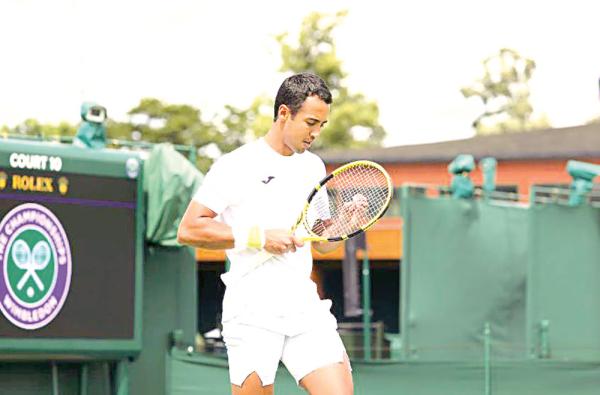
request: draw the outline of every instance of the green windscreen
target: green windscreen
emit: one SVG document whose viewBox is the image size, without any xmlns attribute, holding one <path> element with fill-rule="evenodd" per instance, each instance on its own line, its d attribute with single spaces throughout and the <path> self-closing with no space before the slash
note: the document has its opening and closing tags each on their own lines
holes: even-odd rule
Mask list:
<svg viewBox="0 0 600 395">
<path fill-rule="evenodd" d="M 527 210 L 515 204 L 499 205 L 482 201 L 458 200 L 447 198 L 431 199 L 421 195 L 403 197 L 405 251 L 402 266 L 402 335 L 405 358 L 424 360 L 462 360 L 481 359 L 483 355 L 483 333 L 486 322 L 490 324 L 493 356 L 503 358 L 517 358 L 525 356 L 525 313 L 527 258 Z"/>
<path fill-rule="evenodd" d="M 600 209 L 589 206 L 569 207 L 552 204 L 533 206 L 531 210 L 531 266 L 529 272 L 529 283 L 528 332 L 530 347 L 533 353 L 555 359 L 587 359 L 600 360 Z"/>
</svg>

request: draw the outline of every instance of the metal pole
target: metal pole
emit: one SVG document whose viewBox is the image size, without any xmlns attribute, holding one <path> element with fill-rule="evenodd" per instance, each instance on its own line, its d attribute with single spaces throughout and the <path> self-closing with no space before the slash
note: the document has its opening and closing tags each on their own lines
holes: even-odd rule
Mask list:
<svg viewBox="0 0 600 395">
<path fill-rule="evenodd" d="M 535 205 L 536 201 L 536 191 L 537 193 L 535 186 L 531 186 L 530 188 L 529 195 L 529 202 L 530 206 L 531 206 Z"/>
<path fill-rule="evenodd" d="M 104 384 L 103 386 L 104 388 L 103 394 L 106 395 L 112 395 L 113 391 L 113 390 L 111 386 L 111 368 L 110 364 L 107 360 L 106 362 L 103 362 L 101 366 L 102 380 Z"/>
<path fill-rule="evenodd" d="M 81 365 L 80 376 L 80 395 L 87 395 L 88 393 L 88 388 L 89 368 L 89 364 L 85 363 Z"/>
<path fill-rule="evenodd" d="M 549 326 L 549 320 L 542 320 L 540 323 L 540 353 L 539 357 L 544 359 L 549 358 L 550 352 L 550 348 L 548 336 Z"/>
<path fill-rule="evenodd" d="M 120 360 L 117 366 L 116 379 L 116 395 L 129 395 L 129 379 L 128 364 L 127 360 Z"/>
<path fill-rule="evenodd" d="M 371 307 L 370 274 L 370 265 L 367 250 L 363 248 L 362 273 L 362 285 L 363 293 L 362 298 L 363 304 L 362 308 L 363 314 L 363 340 L 364 360 L 371 360 Z"/>
<path fill-rule="evenodd" d="M 58 369 L 57 364 L 54 362 L 51 363 L 52 373 L 52 395 L 59 395 L 59 388 Z"/>
<path fill-rule="evenodd" d="M 485 395 L 491 395 L 491 331 L 489 322 L 486 322 L 484 328 L 484 368 L 485 390 Z"/>
<path fill-rule="evenodd" d="M 410 359 L 412 351 L 415 351 L 411 345 L 410 338 L 410 303 L 409 299 L 410 295 L 410 285 L 409 281 L 410 275 L 410 259 L 411 245 L 410 230 L 411 232 L 409 201 L 410 198 L 408 186 L 403 186 L 400 191 L 401 200 L 400 205 L 402 220 L 402 256 L 400 262 L 400 299 L 399 303 L 400 307 L 399 315 L 400 319 L 400 332 L 402 339 L 402 348 L 401 350 L 403 359 Z"/>
</svg>

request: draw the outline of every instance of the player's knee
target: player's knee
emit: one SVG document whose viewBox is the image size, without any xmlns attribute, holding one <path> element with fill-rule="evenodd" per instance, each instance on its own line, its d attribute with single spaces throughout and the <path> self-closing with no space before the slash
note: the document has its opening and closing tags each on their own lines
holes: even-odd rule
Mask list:
<svg viewBox="0 0 600 395">
<path fill-rule="evenodd" d="M 351 374 L 344 362 L 322 368 L 309 374 L 299 382 L 300 386 L 304 389 L 311 395 L 327 395 L 331 394 L 340 395 L 353 395 L 353 382 Z"/>
</svg>

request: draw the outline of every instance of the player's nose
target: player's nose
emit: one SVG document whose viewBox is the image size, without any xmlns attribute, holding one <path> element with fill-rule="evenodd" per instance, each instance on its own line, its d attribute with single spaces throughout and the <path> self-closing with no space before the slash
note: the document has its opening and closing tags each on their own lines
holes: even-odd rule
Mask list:
<svg viewBox="0 0 600 395">
<path fill-rule="evenodd" d="M 321 126 L 315 126 L 310 132 L 310 136 L 314 139 L 315 139 L 320 135 L 321 131 Z"/>
</svg>

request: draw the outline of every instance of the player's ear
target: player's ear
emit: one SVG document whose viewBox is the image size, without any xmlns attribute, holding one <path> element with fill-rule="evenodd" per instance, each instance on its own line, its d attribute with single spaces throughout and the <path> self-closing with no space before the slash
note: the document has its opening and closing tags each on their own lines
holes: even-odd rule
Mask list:
<svg viewBox="0 0 600 395">
<path fill-rule="evenodd" d="M 278 109 L 278 118 L 279 118 L 284 121 L 288 120 L 290 114 L 290 110 L 288 106 L 284 104 L 281 104 Z"/>
</svg>

